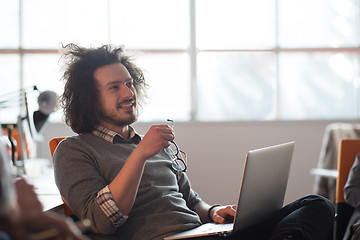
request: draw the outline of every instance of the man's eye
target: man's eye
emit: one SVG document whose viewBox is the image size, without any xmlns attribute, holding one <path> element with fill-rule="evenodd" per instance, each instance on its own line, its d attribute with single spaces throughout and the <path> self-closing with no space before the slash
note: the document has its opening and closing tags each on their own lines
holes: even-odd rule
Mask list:
<svg viewBox="0 0 360 240">
<path fill-rule="evenodd" d="M 133 87 L 133 82 L 128 82 L 127 85 L 129 87 Z"/>
<path fill-rule="evenodd" d="M 116 85 L 111 86 L 109 89 L 112 90 L 117 90 L 119 87 Z"/>
</svg>

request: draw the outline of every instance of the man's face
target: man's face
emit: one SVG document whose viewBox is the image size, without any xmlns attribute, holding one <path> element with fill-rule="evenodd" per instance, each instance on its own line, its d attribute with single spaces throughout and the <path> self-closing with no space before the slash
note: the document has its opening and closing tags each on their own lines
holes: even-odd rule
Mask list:
<svg viewBox="0 0 360 240">
<path fill-rule="evenodd" d="M 101 125 L 114 130 L 118 127 L 123 127 L 129 125 L 137 120 L 136 107 L 136 92 L 133 84 L 133 80 L 128 71 L 121 63 L 116 63 L 114 64 L 106 65 L 99 68 L 93 73 L 96 81 L 96 85 L 99 92 L 99 100 L 101 109 L 101 119 L 100 123 Z"/>
</svg>

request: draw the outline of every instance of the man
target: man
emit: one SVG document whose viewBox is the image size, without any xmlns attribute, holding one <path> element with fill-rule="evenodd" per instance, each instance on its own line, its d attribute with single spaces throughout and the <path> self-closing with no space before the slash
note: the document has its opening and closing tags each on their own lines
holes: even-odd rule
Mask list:
<svg viewBox="0 0 360 240">
<path fill-rule="evenodd" d="M 233 219 L 235 212 L 233 206 L 211 206 L 204 202 L 192 188 L 187 175 L 172 165 L 172 159 L 165 151 L 176 137 L 172 128 L 167 125 L 155 125 L 141 138 L 130 125 L 136 122 L 141 101 L 145 96 L 146 83 L 141 70 L 133 64 L 122 48 L 106 45 L 99 48 L 88 49 L 72 44 L 64 47 L 68 50 L 64 55 L 67 67 L 63 77 L 65 85 L 62 101 L 66 122 L 78 136 L 69 137 L 60 143 L 54 154 L 54 163 L 56 183 L 63 197 L 77 217 L 91 219 L 91 229 L 94 233 L 103 234 L 105 238 L 130 239 L 162 239 L 166 236 L 196 227 L 205 222 L 213 221 L 217 223 L 222 223 Z M 334 206 L 326 199 L 316 196 L 310 196 L 299 200 L 285 207 L 266 222 L 237 233 L 233 238 L 242 237 L 253 239 L 284 239 L 289 236 L 293 239 L 325 239 L 331 229 L 334 213 Z"/>
</svg>

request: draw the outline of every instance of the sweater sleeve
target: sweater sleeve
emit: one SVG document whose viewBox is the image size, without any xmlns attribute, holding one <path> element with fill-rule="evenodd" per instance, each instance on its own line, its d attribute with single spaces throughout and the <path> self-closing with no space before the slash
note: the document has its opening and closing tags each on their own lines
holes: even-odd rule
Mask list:
<svg viewBox="0 0 360 240">
<path fill-rule="evenodd" d="M 103 234 L 111 234 L 115 232 L 118 226 L 126 220 L 126 216 L 121 215 L 117 208 L 108 214 L 105 206 L 111 206 L 111 201 L 112 197 L 110 192 L 106 190 L 107 184 L 98 172 L 98 168 L 96 160 L 96 153 L 89 146 L 75 138 L 67 138 L 59 144 L 54 154 L 54 167 L 56 184 L 62 197 L 66 202 L 77 217 L 81 219 L 88 218 L 91 222 L 91 226 L 90 230 L 96 233 Z"/>
<path fill-rule="evenodd" d="M 187 205 L 191 210 L 195 211 L 196 206 L 201 202 L 202 202 L 202 200 L 198 194 L 191 188 L 191 184 L 186 174 L 184 173 L 178 173 L 178 178 L 179 190 L 183 195 L 183 197 L 186 201 Z"/>
<path fill-rule="evenodd" d="M 346 202 L 352 206 L 360 210 L 360 154 L 358 154 L 350 171 L 349 174 L 347 182 L 344 188 L 344 197 Z"/>
</svg>

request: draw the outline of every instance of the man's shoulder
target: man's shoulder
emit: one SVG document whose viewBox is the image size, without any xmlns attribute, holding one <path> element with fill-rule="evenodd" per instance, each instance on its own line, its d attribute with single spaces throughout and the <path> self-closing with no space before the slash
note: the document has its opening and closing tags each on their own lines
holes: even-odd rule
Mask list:
<svg viewBox="0 0 360 240">
<path fill-rule="evenodd" d="M 83 134 L 72 136 L 67 137 L 59 143 L 56 149 L 53 157 L 54 161 L 61 161 L 65 159 L 68 164 L 69 162 L 69 156 L 73 159 L 83 158 L 85 155 L 95 160 L 99 156 L 109 151 L 109 147 L 105 141 L 95 136 L 91 134 Z"/>
<path fill-rule="evenodd" d="M 72 136 L 68 136 L 65 138 L 60 142 L 58 147 L 61 148 L 65 148 L 65 149 L 81 147 L 82 148 L 89 148 L 87 147 L 101 145 L 102 141 L 97 137 L 90 133 L 83 133 L 85 134 L 81 134 Z"/>
<path fill-rule="evenodd" d="M 85 142 L 91 139 L 92 137 L 90 133 L 85 133 L 87 134 L 82 134 L 69 136 L 65 137 L 59 144 L 59 145 L 70 144 L 77 142 L 77 143 L 84 142 Z"/>
</svg>

